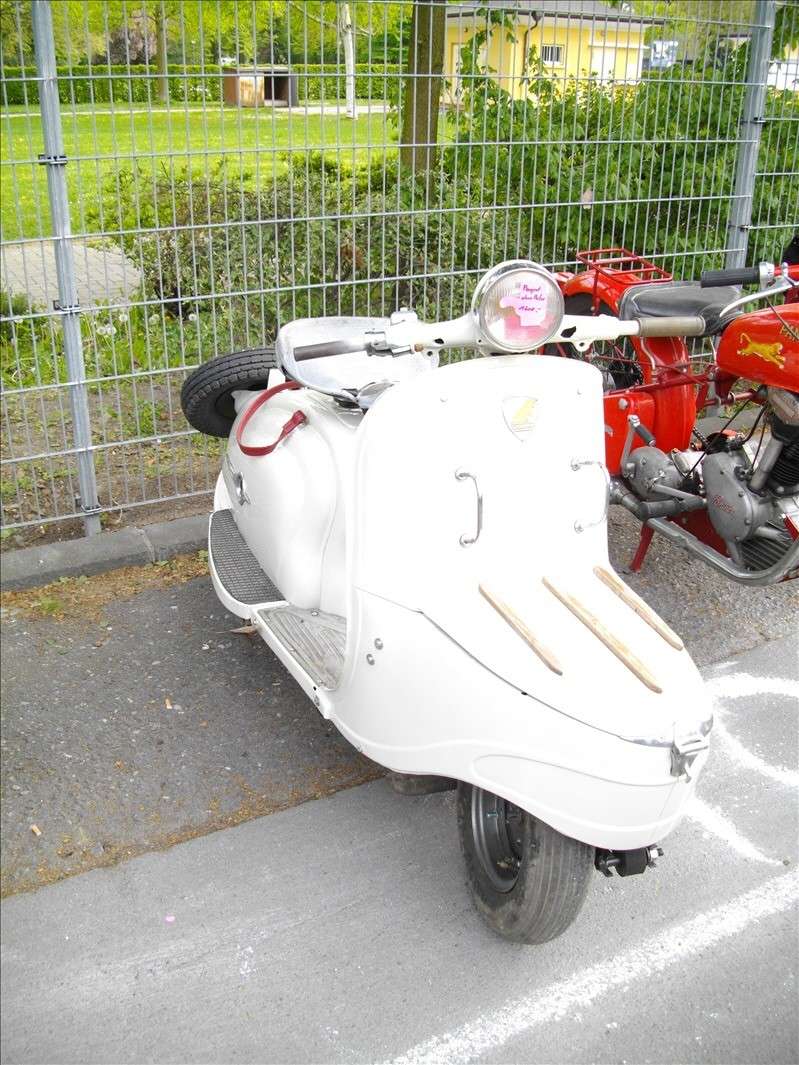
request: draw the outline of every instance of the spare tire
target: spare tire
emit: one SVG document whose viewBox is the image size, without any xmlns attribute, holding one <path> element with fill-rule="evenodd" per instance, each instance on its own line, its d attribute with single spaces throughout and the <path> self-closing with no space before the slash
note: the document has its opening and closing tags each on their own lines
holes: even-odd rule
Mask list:
<svg viewBox="0 0 799 1065">
<path fill-rule="evenodd" d="M 273 346 L 229 353 L 212 359 L 196 368 L 186 379 L 181 390 L 181 406 L 187 420 L 193 428 L 206 435 L 217 437 L 228 437 L 236 415 L 232 393 L 237 390 L 262 390 L 268 387 L 269 371 L 276 366 Z"/>
</svg>

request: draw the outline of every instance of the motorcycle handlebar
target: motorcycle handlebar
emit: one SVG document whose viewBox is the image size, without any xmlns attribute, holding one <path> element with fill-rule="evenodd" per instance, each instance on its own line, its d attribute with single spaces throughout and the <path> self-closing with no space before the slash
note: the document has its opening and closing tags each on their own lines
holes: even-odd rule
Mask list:
<svg viewBox="0 0 799 1065">
<path fill-rule="evenodd" d="M 362 335 L 295 346 L 292 352 L 294 361 L 298 363 L 310 360 L 359 352 L 375 355 L 392 355 L 392 346 L 375 349 L 368 335 Z M 643 317 L 636 319 L 637 335 L 648 337 L 702 336 L 706 329 L 706 322 L 702 316 L 679 316 Z M 476 346 L 476 337 L 466 335 L 470 330 L 466 330 L 463 334 L 457 337 L 458 346 Z M 632 322 L 619 323 L 619 330 L 607 335 L 630 335 Z M 455 346 L 451 338 L 445 346 L 440 339 L 433 342 L 433 347 Z M 440 322 L 432 331 L 443 333 L 443 327 Z M 605 336 L 601 330 L 597 335 Z"/>
<path fill-rule="evenodd" d="M 701 316 L 686 316 L 641 317 L 637 319 L 639 330 L 638 335 L 649 337 L 702 336 L 706 329 L 705 319 Z"/>
<path fill-rule="evenodd" d="M 731 285 L 751 285 L 760 283 L 760 267 L 743 267 L 737 268 L 704 271 L 701 275 L 699 287 L 725 287 Z"/>
</svg>

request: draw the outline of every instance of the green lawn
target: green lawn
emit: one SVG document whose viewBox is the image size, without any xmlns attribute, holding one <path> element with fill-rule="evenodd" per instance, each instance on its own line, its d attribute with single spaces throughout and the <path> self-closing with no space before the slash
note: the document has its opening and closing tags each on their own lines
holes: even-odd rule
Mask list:
<svg viewBox="0 0 799 1065">
<path fill-rule="evenodd" d="M 188 165 L 201 173 L 225 157 L 232 168 L 246 171 L 255 182 L 285 168 L 286 153 L 318 149 L 340 154 L 344 161 L 367 160 L 395 150 L 396 132 L 387 115 L 379 113 L 350 120 L 342 114 L 289 114 L 278 111 L 214 108 L 203 113 L 202 109 L 173 107 L 172 111 L 104 112 L 101 104 L 97 113 L 83 110 L 63 114 L 64 148 L 69 161 L 66 170 L 74 233 L 86 231 L 85 213 L 96 202 L 98 190 L 109 175 L 136 166 L 158 170 L 165 164 L 178 169 Z M 45 169 L 35 161 L 43 148 L 39 115 L 28 117 L 12 110 L 0 113 L 1 236 L 7 240 L 51 234 Z"/>
</svg>

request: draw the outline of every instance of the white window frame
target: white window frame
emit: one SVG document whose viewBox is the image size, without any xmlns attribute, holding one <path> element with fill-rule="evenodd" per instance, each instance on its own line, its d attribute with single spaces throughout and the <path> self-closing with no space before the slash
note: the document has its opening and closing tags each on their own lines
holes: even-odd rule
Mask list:
<svg viewBox="0 0 799 1065">
<path fill-rule="evenodd" d="M 564 45 L 551 43 L 541 45 L 541 61 L 546 66 L 564 66 Z M 548 50 L 553 51 L 557 57 L 549 59 L 545 57 Z"/>
</svg>

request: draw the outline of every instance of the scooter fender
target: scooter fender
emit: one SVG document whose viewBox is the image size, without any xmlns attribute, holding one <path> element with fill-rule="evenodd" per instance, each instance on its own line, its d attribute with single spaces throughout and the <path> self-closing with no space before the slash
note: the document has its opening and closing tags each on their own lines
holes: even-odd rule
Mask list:
<svg viewBox="0 0 799 1065">
<path fill-rule="evenodd" d="M 358 625 L 349 672 L 337 692 L 321 693 L 321 708 L 353 745 L 372 759 L 398 772 L 443 775 L 466 781 L 505 797 L 566 835 L 605 849 L 633 849 L 660 841 L 677 825 L 707 756 L 706 745 L 685 774 L 673 775 L 673 743 L 636 741 L 613 732 L 612 701 L 607 699 L 607 728 L 592 727 L 566 711 L 512 685 L 485 666 L 424 615 L 368 593 L 358 595 Z M 602 677 L 594 677 L 598 700 L 602 700 Z"/>
</svg>

